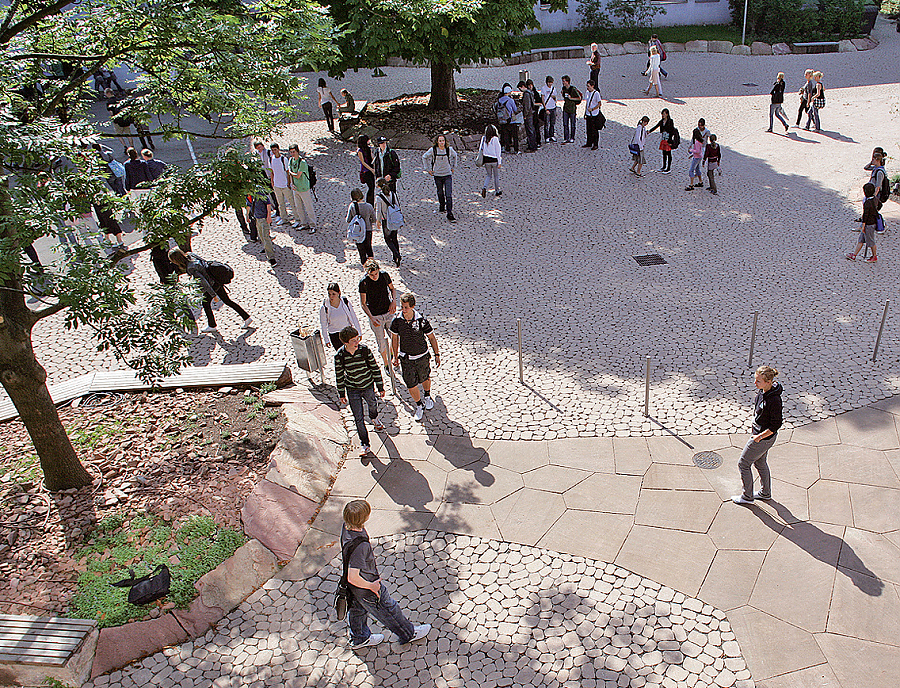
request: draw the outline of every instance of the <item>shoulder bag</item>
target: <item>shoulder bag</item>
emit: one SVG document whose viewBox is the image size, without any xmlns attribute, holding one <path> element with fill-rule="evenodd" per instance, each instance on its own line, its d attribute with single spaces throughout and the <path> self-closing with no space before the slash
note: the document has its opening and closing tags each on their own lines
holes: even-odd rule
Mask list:
<svg viewBox="0 0 900 688">
<path fill-rule="evenodd" d="M 484 157 L 483 150 L 485 143 L 485 139 L 486 138 L 482 137 L 477 155 L 475 161 L 476 166 L 482 167 L 484 163 Z"/>
<path fill-rule="evenodd" d="M 363 542 L 369 541 L 365 535 L 354 539 L 348 543 L 345 550 L 342 550 L 343 567 L 343 571 L 334 595 L 334 599 L 333 604 L 337 619 L 342 622 L 346 617 L 348 608 L 352 595 L 348 579 L 349 560 L 356 548 Z"/>
</svg>

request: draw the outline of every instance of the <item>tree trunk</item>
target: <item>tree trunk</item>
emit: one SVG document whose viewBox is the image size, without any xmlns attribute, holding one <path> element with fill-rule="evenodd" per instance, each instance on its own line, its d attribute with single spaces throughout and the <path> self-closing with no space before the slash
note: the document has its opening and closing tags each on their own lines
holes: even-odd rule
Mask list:
<svg viewBox="0 0 900 688">
<path fill-rule="evenodd" d="M 19 413 L 39 457 L 47 488 L 53 491 L 84 486 L 91 483 L 92 477 L 81 464 L 62 424 L 46 385 L 47 374 L 35 357 L 31 340 L 31 331 L 35 322 L 33 314 L 27 306 L 19 278 L 11 277 L 3 281 L 0 290 L 0 381 Z"/>
<path fill-rule="evenodd" d="M 454 70 L 452 66 L 441 62 L 431 61 L 431 95 L 428 107 L 433 110 L 449 110 L 458 108 L 458 101 L 455 83 Z"/>
</svg>

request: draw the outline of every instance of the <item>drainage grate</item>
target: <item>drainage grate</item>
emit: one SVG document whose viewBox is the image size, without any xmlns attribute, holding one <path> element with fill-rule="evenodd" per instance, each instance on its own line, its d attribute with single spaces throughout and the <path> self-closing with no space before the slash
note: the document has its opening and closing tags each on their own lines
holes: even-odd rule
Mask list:
<svg viewBox="0 0 900 688">
<path fill-rule="evenodd" d="M 668 263 L 660 254 L 647 254 L 649 255 L 636 256 L 632 256 L 640 266 L 644 266 L 663 265 Z"/>
<path fill-rule="evenodd" d="M 702 469 L 712 469 L 720 467 L 723 463 L 723 459 L 718 453 L 710 451 L 704 451 L 698 453 L 693 456 L 693 461 L 695 465 Z"/>
</svg>

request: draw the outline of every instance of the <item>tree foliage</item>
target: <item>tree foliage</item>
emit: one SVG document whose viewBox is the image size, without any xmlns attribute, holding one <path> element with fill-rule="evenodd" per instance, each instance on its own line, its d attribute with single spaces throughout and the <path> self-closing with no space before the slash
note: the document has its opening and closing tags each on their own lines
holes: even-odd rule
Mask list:
<svg viewBox="0 0 900 688">
<path fill-rule="evenodd" d="M 793 40 L 840 39 L 858 36 L 861 27 L 863 0 L 830 0 L 818 2 L 807 2 L 803 0 L 754 0 L 747 6 L 747 33 L 758 39 L 772 42 Z M 743 26 L 744 0 L 729 0 L 733 21 L 736 26 Z"/>
<path fill-rule="evenodd" d="M 45 387 L 46 374 L 34 356 L 30 333 L 38 320 L 64 311 L 65 327 L 92 329 L 98 350 L 109 350 L 149 381 L 175 372 L 190 359 L 180 332 L 192 290 L 158 285 L 140 290 L 96 244 L 76 246 L 68 257 L 58 256 L 50 266 L 35 266 L 21 252 L 41 237 L 56 238 L 92 204 L 134 213 L 143 240 L 127 252 L 133 255 L 172 238 L 183 240 L 195 225 L 239 202 L 261 182 L 259 159 L 237 149 L 225 148 L 209 160 L 184 172 L 172 169 L 139 201 L 116 198 L 106 184 L 107 167 L 90 147 L 100 136 L 86 116 L 92 93 L 92 73 L 99 68 L 126 67 L 140 75 L 129 113 L 165 137 L 191 135 L 227 139 L 270 134 L 296 107 L 305 85 L 291 70 L 301 64 L 324 68 L 336 61 L 333 24 L 321 5 L 305 0 L 85 0 L 17 0 L 0 9 L 0 345 L 0 380 L 12 399 L 33 439 L 50 489 L 82 485 L 90 479 L 76 459 Z M 201 133 L 190 129 L 198 116 L 207 120 Z M 25 303 L 28 296 L 40 298 L 37 308 Z"/>
</svg>

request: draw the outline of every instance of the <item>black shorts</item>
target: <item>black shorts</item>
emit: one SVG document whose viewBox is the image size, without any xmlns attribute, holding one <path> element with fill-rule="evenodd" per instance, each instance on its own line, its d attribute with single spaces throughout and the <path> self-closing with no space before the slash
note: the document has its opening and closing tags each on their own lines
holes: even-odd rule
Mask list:
<svg viewBox="0 0 900 688">
<path fill-rule="evenodd" d="M 430 379 L 430 355 L 426 355 L 412 360 L 407 357 L 400 358 L 401 368 L 401 372 L 404 384 L 410 389 Z"/>
</svg>

